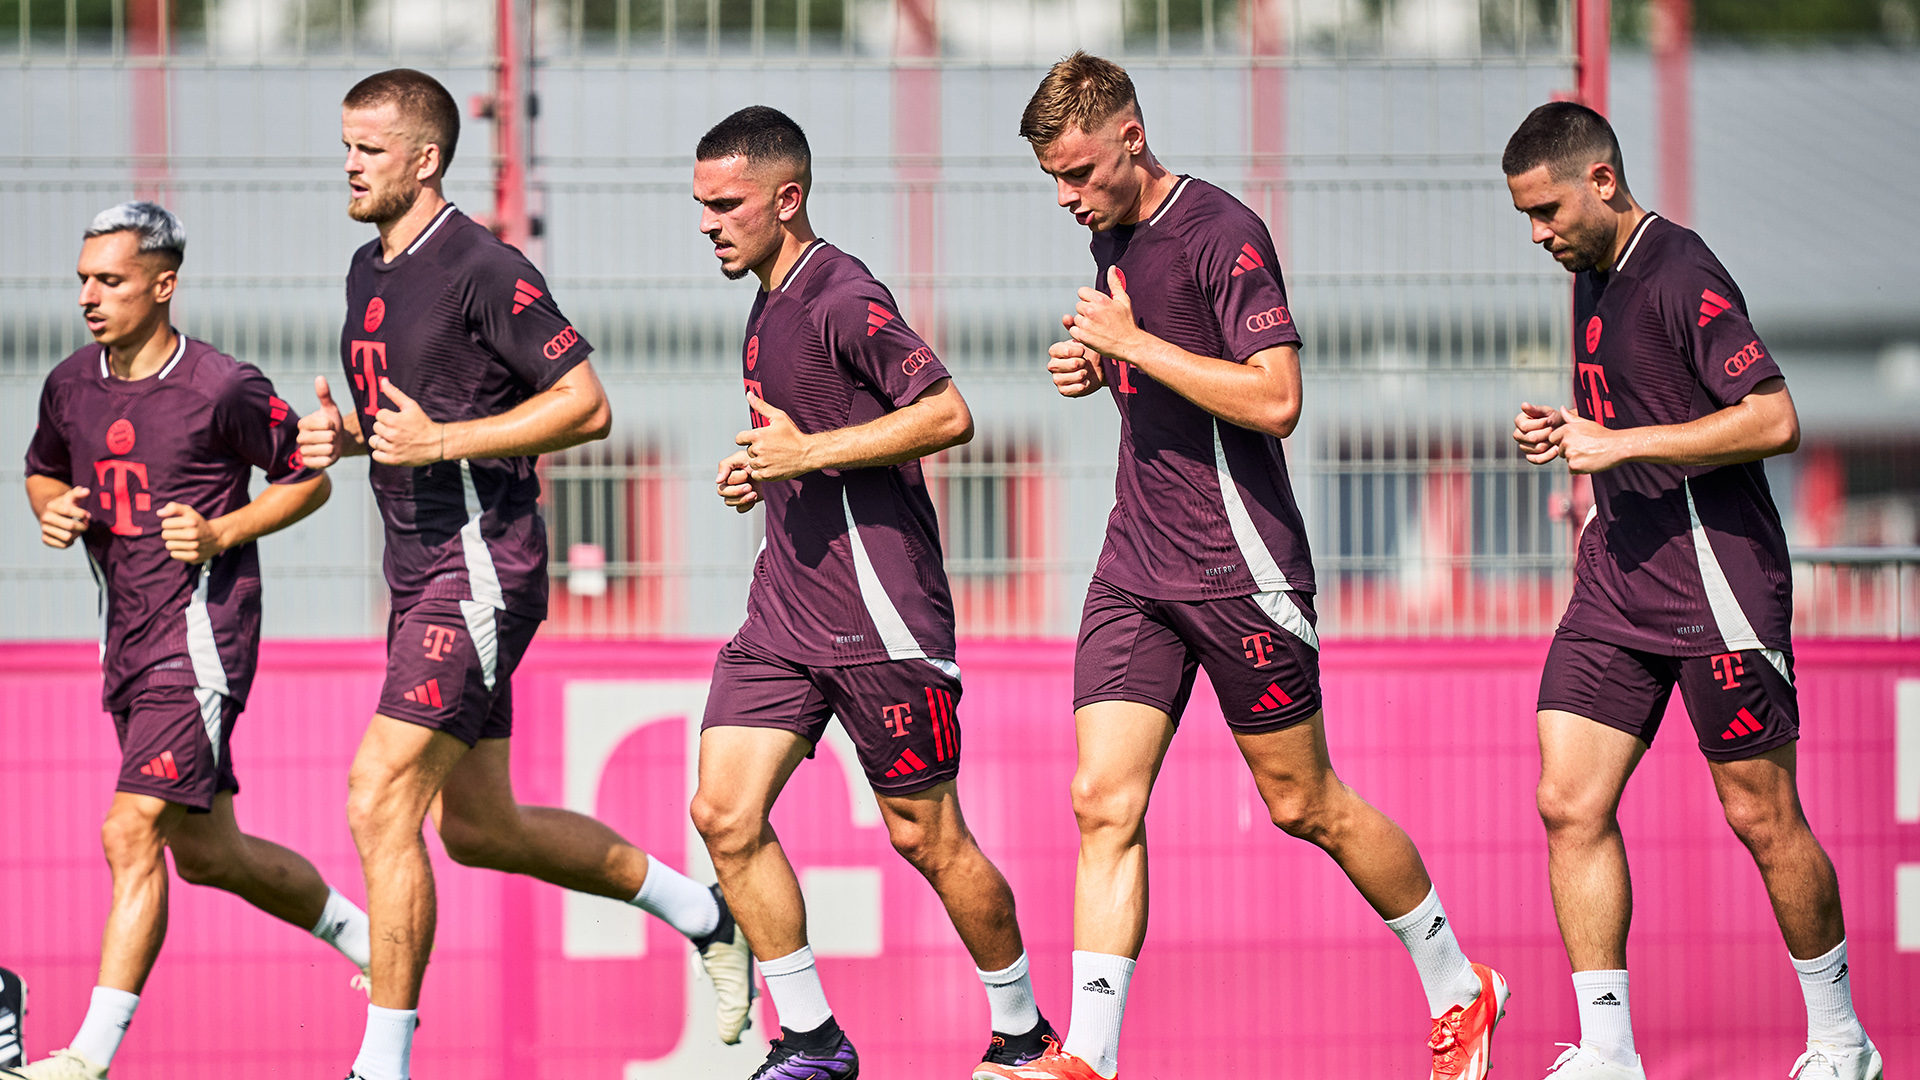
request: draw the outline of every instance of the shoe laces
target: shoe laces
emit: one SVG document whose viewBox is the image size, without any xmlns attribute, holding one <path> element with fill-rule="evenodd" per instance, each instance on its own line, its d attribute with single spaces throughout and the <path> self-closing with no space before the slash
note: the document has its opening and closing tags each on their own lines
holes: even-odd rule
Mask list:
<svg viewBox="0 0 1920 1080">
<path fill-rule="evenodd" d="M 1826 1046 L 1810 1045 L 1806 1051 L 1797 1059 L 1789 1073 L 1789 1080 L 1805 1075 L 1809 1080 L 1821 1076 L 1839 1077 L 1840 1073 L 1837 1062 L 1828 1054 Z M 1822 1066 L 1824 1071 L 1806 1071 L 1813 1066 Z"/>
<path fill-rule="evenodd" d="M 1433 1020 L 1433 1027 L 1428 1042 L 1429 1047 L 1436 1057 L 1450 1059 L 1464 1049 L 1459 1039 L 1458 1028 L 1464 1017 L 1464 1010 L 1457 1006 L 1442 1016 Z"/>
<path fill-rule="evenodd" d="M 1572 1063 L 1580 1054 L 1582 1047 L 1578 1044 L 1555 1043 L 1554 1045 L 1566 1048 L 1558 1057 L 1550 1068 L 1549 1072 L 1557 1072 L 1563 1067 Z"/>
<path fill-rule="evenodd" d="M 371 977 L 364 973 L 353 975 L 349 981 L 350 988 L 370 995 L 372 987 Z"/>
</svg>

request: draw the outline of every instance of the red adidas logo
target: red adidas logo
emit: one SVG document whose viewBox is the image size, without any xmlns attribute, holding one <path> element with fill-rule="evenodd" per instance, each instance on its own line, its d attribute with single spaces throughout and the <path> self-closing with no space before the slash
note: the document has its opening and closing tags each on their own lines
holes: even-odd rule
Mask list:
<svg viewBox="0 0 1920 1080">
<path fill-rule="evenodd" d="M 869 302 L 868 307 L 867 326 L 867 336 L 872 336 L 880 329 L 893 320 L 896 316 L 875 302 Z"/>
<path fill-rule="evenodd" d="M 889 778 L 899 778 L 927 769 L 928 765 L 916 754 L 909 748 L 903 753 L 899 759 L 885 775 Z"/>
<path fill-rule="evenodd" d="M 147 764 L 140 768 L 139 772 L 145 775 L 173 780 L 179 779 L 175 758 L 169 750 L 154 758 Z"/>
<path fill-rule="evenodd" d="M 1699 312 L 1698 326 L 1704 327 L 1715 317 L 1732 307 L 1731 301 L 1710 290 L 1702 290 L 1702 301 Z"/>
<path fill-rule="evenodd" d="M 1724 740 L 1732 740 L 1736 738 L 1756 733 L 1762 730 L 1762 726 L 1751 714 L 1746 708 L 1741 708 L 1731 725 L 1720 737 Z"/>
<path fill-rule="evenodd" d="M 1252 707 L 1251 712 L 1260 713 L 1278 708 L 1283 705 L 1293 704 L 1293 699 L 1275 682 L 1270 684 L 1262 694 L 1258 702 Z"/>
<path fill-rule="evenodd" d="M 289 404 L 276 396 L 269 395 L 270 426 L 278 426 L 283 422 L 289 413 Z"/>
<path fill-rule="evenodd" d="M 1265 263 L 1258 251 L 1249 243 L 1245 243 L 1236 261 L 1236 268 L 1232 271 L 1230 276 L 1237 277 L 1248 271 L 1264 267 Z"/>
<path fill-rule="evenodd" d="M 536 300 L 544 295 L 540 290 L 522 279 L 516 279 L 512 314 L 517 315 Z"/>
<path fill-rule="evenodd" d="M 427 704 L 437 708 L 442 707 L 443 703 L 437 677 L 411 690 L 404 692 L 402 696 L 405 700 L 421 704 Z"/>
</svg>

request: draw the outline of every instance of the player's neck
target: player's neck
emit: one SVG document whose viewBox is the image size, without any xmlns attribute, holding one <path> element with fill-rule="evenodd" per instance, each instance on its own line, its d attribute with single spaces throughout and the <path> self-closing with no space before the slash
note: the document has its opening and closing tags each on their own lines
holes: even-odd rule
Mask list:
<svg viewBox="0 0 1920 1080">
<path fill-rule="evenodd" d="M 1140 197 L 1132 213 L 1122 218 L 1119 224 L 1128 225 L 1151 219 L 1178 185 L 1179 177 L 1160 164 L 1150 151 L 1143 153 L 1141 162 L 1135 167 L 1144 175 Z"/>
<path fill-rule="evenodd" d="M 113 375 L 121 380 L 136 381 L 150 377 L 158 372 L 172 356 L 178 345 L 178 336 L 170 324 L 170 320 L 164 312 L 153 327 L 149 328 L 143 339 L 107 347 L 109 367 Z"/>
<path fill-rule="evenodd" d="M 1630 195 L 1622 193 L 1626 203 L 1625 211 L 1618 213 L 1615 224 L 1615 236 L 1606 264 L 1595 268 L 1601 271 L 1610 271 L 1618 262 L 1635 232 L 1648 214 Z"/>
<path fill-rule="evenodd" d="M 409 247 L 448 203 L 437 185 L 426 185 L 411 207 L 402 217 L 379 224 L 382 248 L 382 261 L 390 262 Z"/>
<path fill-rule="evenodd" d="M 779 288 L 807 249 L 817 238 L 807 223 L 803 221 L 796 224 L 789 224 L 783 234 L 782 244 L 776 256 L 755 269 L 756 276 L 760 278 L 764 291 L 770 292 Z"/>
</svg>

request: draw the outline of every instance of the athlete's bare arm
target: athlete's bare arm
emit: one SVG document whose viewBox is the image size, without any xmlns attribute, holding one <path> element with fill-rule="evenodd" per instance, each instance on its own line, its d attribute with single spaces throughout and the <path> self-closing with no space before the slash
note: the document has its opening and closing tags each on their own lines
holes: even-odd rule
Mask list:
<svg viewBox="0 0 1920 1080">
<path fill-rule="evenodd" d="M 369 442 L 375 462 L 388 465 L 419 466 L 446 460 L 535 456 L 607 437 L 613 417 L 605 392 L 589 362 L 582 361 L 547 389 L 497 416 L 443 423 L 432 420 L 415 401 L 384 379 L 380 391 L 400 409 L 382 408 L 377 415 Z"/>
<path fill-rule="evenodd" d="M 784 412 L 751 395 L 748 403 L 769 421 L 767 425 L 740 432 L 735 441 L 744 449 L 746 470 L 751 481 L 784 480 L 827 468 L 857 468 L 901 464 L 971 440 L 974 431 L 970 412 L 962 396 L 950 378 L 943 378 L 931 385 L 909 404 L 864 424 L 812 434 L 801 431 Z M 731 458 L 722 463 L 724 483 Z"/>
<path fill-rule="evenodd" d="M 207 520 L 195 508 L 173 501 L 159 509 L 163 539 L 172 558 L 189 563 L 202 563 L 225 551 L 286 528 L 316 511 L 330 496 L 330 479 L 323 473 L 297 483 L 267 485 L 253 500 L 231 513 Z"/>
<path fill-rule="evenodd" d="M 1547 429 L 1545 450 L 1527 455 L 1538 464 L 1561 455 L 1577 475 L 1602 472 L 1630 462 L 1684 466 L 1718 466 L 1753 461 L 1796 450 L 1800 436 L 1797 414 L 1783 377 L 1765 379 L 1739 402 L 1703 417 L 1679 425 L 1654 425 L 1614 430 L 1580 417 L 1574 408 L 1561 408 L 1556 423 Z"/>
<path fill-rule="evenodd" d="M 26 476 L 26 489 L 35 518 L 40 522 L 43 543 L 55 548 L 67 548 L 87 530 L 92 515 L 78 502 L 90 493 L 90 488 L 74 487 L 56 478 L 38 474 Z"/>
<path fill-rule="evenodd" d="M 1109 268 L 1110 296 L 1091 288 L 1082 288 L 1069 331 L 1075 341 L 1105 356 L 1129 363 L 1216 417 L 1239 426 L 1283 438 L 1291 434 L 1298 422 L 1303 399 L 1298 350 L 1289 344 L 1261 350 L 1242 363 L 1197 355 L 1145 331 L 1137 325 L 1130 301 L 1117 270 Z"/>
</svg>

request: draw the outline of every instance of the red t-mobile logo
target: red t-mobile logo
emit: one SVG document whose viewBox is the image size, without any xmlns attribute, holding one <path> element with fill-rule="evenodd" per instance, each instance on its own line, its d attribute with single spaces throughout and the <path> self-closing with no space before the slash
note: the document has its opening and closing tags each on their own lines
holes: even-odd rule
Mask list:
<svg viewBox="0 0 1920 1080">
<path fill-rule="evenodd" d="M 1131 366 L 1127 361 L 1111 360 L 1115 368 L 1115 390 L 1120 393 L 1132 394 L 1137 393 L 1137 389 L 1132 385 L 1130 377 Z"/>
<path fill-rule="evenodd" d="M 1607 427 L 1606 421 L 1615 415 L 1604 368 L 1601 364 L 1576 363 L 1576 381 L 1585 396 L 1582 411 L 1585 417 Z"/>
<path fill-rule="evenodd" d="M 133 524 L 133 511 L 148 512 L 151 508 L 151 496 L 146 490 L 148 483 L 148 470 L 144 463 L 114 459 L 95 461 L 101 509 L 114 511 L 114 520 L 109 530 L 116 535 L 129 536 L 142 535 L 145 530 Z M 129 475 L 134 478 L 142 490 L 129 493 Z"/>
<path fill-rule="evenodd" d="M 365 394 L 364 414 L 374 417 L 379 411 L 379 375 L 387 369 L 386 344 L 382 342 L 357 340 L 351 343 L 350 355 L 355 386 Z"/>
<path fill-rule="evenodd" d="M 1259 632 L 1252 635 L 1243 637 L 1242 642 L 1246 657 L 1255 661 L 1254 667 L 1259 668 L 1267 666 L 1274 649 L 1269 632 Z"/>
<path fill-rule="evenodd" d="M 753 379 L 743 379 L 744 387 L 751 395 L 764 401 L 765 397 L 762 381 Z M 767 426 L 771 423 L 769 419 L 749 406 L 749 413 L 751 428 L 759 428 Z"/>
<path fill-rule="evenodd" d="M 1736 676 L 1745 674 L 1740 652 L 1714 655 L 1710 658 L 1716 680 L 1721 681 L 1723 690 L 1736 688 L 1741 685 L 1737 680 Z"/>
<path fill-rule="evenodd" d="M 893 738 L 905 737 L 908 733 L 908 727 L 912 720 L 910 704 L 901 703 L 884 707 L 882 711 L 885 717 L 884 726 L 893 733 Z"/>
<path fill-rule="evenodd" d="M 436 661 L 442 661 L 454 642 L 456 635 L 452 629 L 440 626 L 427 626 L 423 643 L 426 650 L 425 658 Z"/>
</svg>

